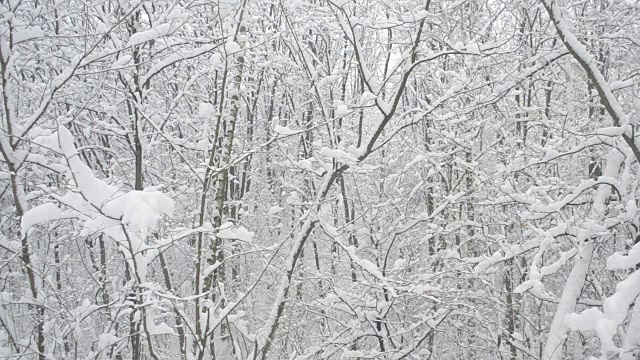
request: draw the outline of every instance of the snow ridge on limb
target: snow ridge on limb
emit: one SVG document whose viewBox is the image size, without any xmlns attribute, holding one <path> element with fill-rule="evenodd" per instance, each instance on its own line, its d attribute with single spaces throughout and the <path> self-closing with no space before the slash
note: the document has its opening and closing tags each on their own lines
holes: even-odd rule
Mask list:
<svg viewBox="0 0 640 360">
<path fill-rule="evenodd" d="M 623 108 L 614 95 L 608 83 L 602 73 L 597 67 L 595 58 L 570 30 L 570 26 L 556 0 L 541 0 L 555 26 L 559 37 L 572 55 L 580 64 L 595 87 L 598 93 L 601 102 L 612 119 L 616 127 L 624 126 L 629 120 Z M 627 144 L 632 150 L 637 161 L 640 161 L 640 151 L 634 141 L 633 135 L 629 135 L 625 132 L 622 136 Z"/>
<path fill-rule="evenodd" d="M 578 233 L 578 257 L 574 263 L 562 292 L 561 298 L 553 318 L 544 347 L 543 358 L 553 360 L 563 358 L 562 344 L 569 329 L 565 322 L 566 317 L 574 312 L 588 274 L 594 251 L 596 247 L 594 236 L 597 235 L 595 229 L 597 221 L 604 213 L 606 200 L 611 191 L 611 186 L 600 186 L 596 192 L 590 218 L 585 220 L 583 224 L 584 229 Z M 624 156 L 615 148 L 611 148 L 608 155 L 603 176 L 615 177 L 624 161 Z"/>
<path fill-rule="evenodd" d="M 81 161 L 73 142 L 73 134 L 63 126 L 58 127 L 59 148 L 68 165 L 67 176 L 74 181 L 75 189 L 58 198 L 61 202 L 71 208 L 84 210 L 86 218 L 85 230 L 94 230 L 103 232 L 118 242 L 133 268 L 137 269 L 138 280 L 142 283 L 146 282 L 147 264 L 146 259 L 143 253 L 148 247 L 145 241 L 150 229 L 154 228 L 162 216 L 172 216 L 174 207 L 173 200 L 162 193 L 153 188 L 142 191 L 130 191 L 124 194 L 117 188 L 95 177 L 91 169 Z M 24 226 L 31 224 L 35 219 L 28 218 Z"/>
<path fill-rule="evenodd" d="M 543 359 L 559 359 L 563 358 L 562 344 L 569 329 L 568 324 L 575 328 L 585 327 L 584 316 L 578 320 L 577 315 L 573 314 L 588 273 L 595 246 L 590 229 L 585 229 L 580 234 L 578 241 L 580 259 L 575 262 L 568 278 L 550 328 L 544 348 Z M 601 102 L 612 119 L 615 127 L 624 127 L 628 119 L 622 107 L 614 95 L 603 75 L 596 65 L 595 58 L 571 31 L 567 18 L 558 4 L 556 0 L 541 0 L 555 26 L 558 35 L 573 57 L 578 61 L 597 90 Z M 623 302 L 607 299 L 607 301 L 616 302 L 617 311 L 612 311 L 605 300 L 605 314 L 609 308 L 607 319 L 590 316 L 590 320 L 597 319 L 591 328 L 595 327 L 600 338 L 603 356 L 606 356 L 607 352 L 616 350 L 611 339 L 615 333 L 618 325 L 624 321 L 628 307 L 631 302 L 628 297 L 638 297 L 635 290 L 632 295 L 626 292 L 613 294 L 612 298 L 625 298 Z M 620 167 L 624 160 L 624 156 L 616 148 L 610 150 L 605 169 L 604 176 L 618 177 Z M 591 223 L 602 217 L 605 207 L 605 200 L 610 192 L 610 187 L 601 186 L 596 193 L 592 210 Z M 633 137 L 622 131 L 622 136 L 637 160 L 640 160 L 640 152 L 634 142 Z M 625 313 L 621 321 L 619 314 L 620 310 Z"/>
<path fill-rule="evenodd" d="M 286 273 L 282 277 L 275 301 L 271 309 L 267 323 L 259 330 L 254 351 L 249 357 L 255 359 L 262 353 L 261 359 L 266 359 L 270 347 L 277 331 L 280 319 L 283 313 L 293 273 L 297 264 L 300 253 L 307 239 L 318 221 L 309 211 L 306 216 L 308 216 L 294 241 L 293 247 L 288 257 Z M 362 162 L 375 150 L 374 145 L 387 124 L 393 117 L 406 88 L 407 81 L 415 67 L 410 67 L 402 76 L 400 84 L 393 95 L 393 104 L 387 104 L 376 98 L 376 104 L 383 115 L 382 119 L 375 127 L 374 133 L 370 135 L 363 148 L 358 150 L 357 161 Z M 354 31 L 350 22 L 348 26 L 343 16 L 345 11 L 339 7 L 335 14 L 339 21 L 345 35 L 350 41 L 356 54 L 358 66 L 371 92 L 378 93 L 376 84 L 372 78 L 361 55 L 362 51 L 360 48 L 359 37 Z M 326 172 L 322 184 L 317 191 L 315 211 L 319 211 L 323 200 L 326 196 L 337 177 L 349 168 L 349 165 L 341 165 Z M 420 22 L 419 29 L 412 52 L 415 53 L 424 22 L 424 18 Z M 425 11 L 429 8 L 430 1 L 428 0 L 425 6 Z M 310 74 L 313 80 L 315 81 L 315 74 Z M 415 55 L 410 58 L 415 62 Z"/>
</svg>

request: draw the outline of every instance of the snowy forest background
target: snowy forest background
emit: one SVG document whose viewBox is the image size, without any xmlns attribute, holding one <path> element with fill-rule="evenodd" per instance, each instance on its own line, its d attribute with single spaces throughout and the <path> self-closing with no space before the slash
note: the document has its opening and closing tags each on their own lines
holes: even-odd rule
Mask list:
<svg viewBox="0 0 640 360">
<path fill-rule="evenodd" d="M 155 1 L 1 0 L 0 5 L 0 70 L 2 81 L 0 147 L 0 357 L 8 359 L 578 359 L 636 359 L 640 351 L 640 215 L 638 207 L 640 136 L 635 134 L 640 118 L 640 2 L 634 0 L 161 0 Z"/>
</svg>

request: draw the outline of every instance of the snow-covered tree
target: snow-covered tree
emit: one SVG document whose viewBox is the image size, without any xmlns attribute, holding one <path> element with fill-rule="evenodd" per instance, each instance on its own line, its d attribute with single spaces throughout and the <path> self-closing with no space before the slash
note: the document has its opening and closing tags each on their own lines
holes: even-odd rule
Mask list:
<svg viewBox="0 0 640 360">
<path fill-rule="evenodd" d="M 341 359 L 495 359 L 636 358 L 640 352 L 639 253 L 637 121 L 640 115 L 640 5 L 631 1 L 516 0 L 512 2 L 408 0 L 254 0 L 97 2 L 27 0 L 0 2 L 0 61 L 2 104 L 0 138 L 0 357 L 39 359 Z"/>
</svg>

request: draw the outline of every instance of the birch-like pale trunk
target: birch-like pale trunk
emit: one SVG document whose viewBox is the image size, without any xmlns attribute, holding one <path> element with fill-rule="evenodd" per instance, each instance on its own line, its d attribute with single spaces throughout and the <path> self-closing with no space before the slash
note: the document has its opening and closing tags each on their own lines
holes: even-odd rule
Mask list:
<svg viewBox="0 0 640 360">
<path fill-rule="evenodd" d="M 547 360 L 558 360 L 563 358 L 562 344 L 567 336 L 568 328 L 564 323 L 565 317 L 574 312 L 587 276 L 595 247 L 595 238 L 578 238 L 579 257 L 574 263 L 561 296 L 560 301 L 555 313 L 545 342 L 542 359 Z M 621 126 L 625 120 L 626 115 L 622 107 L 612 92 L 602 73 L 597 67 L 595 58 L 570 30 L 567 15 L 563 13 L 556 0 L 541 0 L 555 26 L 558 36 L 570 53 L 578 62 L 597 91 L 601 102 L 612 119 L 615 126 Z M 591 217 L 593 220 L 599 218 L 604 210 L 606 197 L 611 190 L 608 186 L 600 185 L 595 195 Z M 610 152 L 604 170 L 604 175 L 617 177 L 622 163 L 621 155 L 616 156 L 617 149 L 613 148 Z M 637 160 L 640 160 L 640 152 L 634 142 L 633 136 L 625 133 L 622 136 L 625 142 L 631 149 Z"/>
</svg>

